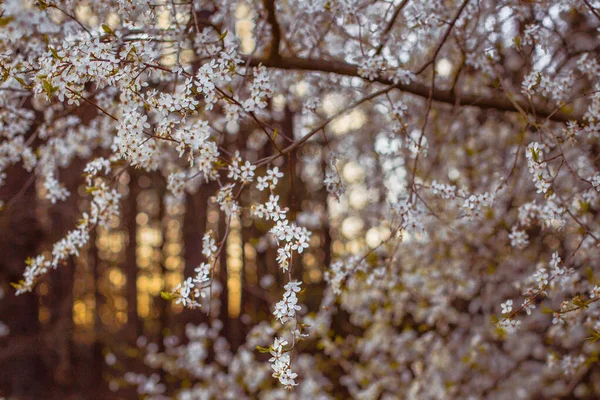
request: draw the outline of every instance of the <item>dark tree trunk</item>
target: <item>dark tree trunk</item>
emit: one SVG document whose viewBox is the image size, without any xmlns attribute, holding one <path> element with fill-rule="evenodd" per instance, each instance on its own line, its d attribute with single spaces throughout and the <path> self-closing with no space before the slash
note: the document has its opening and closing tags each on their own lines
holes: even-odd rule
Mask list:
<svg viewBox="0 0 600 400">
<path fill-rule="evenodd" d="M 0 190 L 1 199 L 18 198 L 11 204 L 9 200 L 0 214 L 0 250 L 3 255 L 0 260 L 0 283 L 5 293 L 4 297 L 0 302 L 0 319 L 10 328 L 10 337 L 0 338 L 0 368 L 11 373 L 0 374 L 0 395 L 10 394 L 22 399 L 42 398 L 43 390 L 52 381 L 51 370 L 45 369 L 40 354 L 42 342 L 38 317 L 39 311 L 39 299 L 36 291 L 15 297 L 15 291 L 8 283 L 21 281 L 25 266 L 25 258 L 36 255 L 43 240 L 43 233 L 39 221 L 35 214 L 37 203 L 35 188 L 29 174 L 18 166 L 7 170 L 7 182 Z"/>
<path fill-rule="evenodd" d="M 135 169 L 130 169 L 129 195 L 126 201 L 124 213 L 124 221 L 128 234 L 128 239 L 125 252 L 126 252 L 124 270 L 126 277 L 126 287 L 128 338 L 130 343 L 134 343 L 143 331 L 141 322 L 138 316 L 137 301 L 137 282 L 138 274 L 137 251 L 137 198 L 140 191 L 138 180 L 139 175 Z"/>
</svg>

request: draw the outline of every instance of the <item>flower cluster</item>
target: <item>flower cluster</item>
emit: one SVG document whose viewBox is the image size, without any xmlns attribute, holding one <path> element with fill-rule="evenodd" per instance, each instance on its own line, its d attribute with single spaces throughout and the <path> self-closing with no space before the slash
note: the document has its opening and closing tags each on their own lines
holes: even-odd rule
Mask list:
<svg viewBox="0 0 600 400">
<path fill-rule="evenodd" d="M 240 156 L 239 152 L 236 151 L 235 155 L 232 160 L 228 168 L 228 177 L 240 182 L 243 184 L 247 184 L 253 181 L 255 173 L 256 166 L 252 164 L 248 161 L 243 162 Z"/>
<path fill-rule="evenodd" d="M 161 334 L 159 344 L 140 337 L 137 350 L 151 374 L 130 373 L 110 379 L 111 390 L 132 385 L 145 398 L 286 398 L 285 389 L 294 389 L 293 399 L 352 398 L 539 398 L 598 397 L 594 366 L 600 333 L 599 282 L 600 210 L 600 67 L 595 6 L 587 2 L 539 0 L 535 2 L 294 0 L 284 2 L 107 0 L 102 2 L 4 0 L 0 5 L 0 213 L 7 238 L 20 245 L 38 237 L 37 228 L 53 233 L 55 221 L 73 207 L 86 211 L 45 249 L 26 260 L 22 281 L 14 283 L 18 295 L 32 291 L 43 275 L 96 248 L 91 239 L 115 228 L 139 238 L 147 217 L 168 241 L 173 227 L 186 226 L 183 242 L 155 250 L 187 249 L 195 270 L 171 285 L 172 277 L 182 273 L 184 263 L 167 258 L 163 299 L 208 312 L 210 323 L 186 327 L 185 338 Z M 257 300 L 241 306 L 237 327 L 247 335 L 244 343 L 229 343 L 218 319 L 222 297 L 241 295 Z M 128 196 L 127 214 L 120 218 L 120 197 Z M 137 239 L 118 247 L 135 255 Z M 74 299 L 88 305 L 87 293 L 76 290 Z M 33 213 L 38 221 L 20 224 L 21 215 Z M 104 360 L 121 371 L 112 351 Z M 269 364 L 256 355 L 256 349 L 272 355 Z M 194 214 L 201 213 L 207 228 L 198 225 Z M 132 203 L 157 211 L 142 214 Z M 0 338 L 12 332 L 0 322 Z M 229 284 L 243 277 L 237 293 Z M 237 252 L 243 264 L 228 264 Z"/>
<path fill-rule="evenodd" d="M 286 389 L 290 389 L 297 385 L 294 379 L 298 376 L 292 371 L 290 367 L 291 358 L 290 357 L 290 352 L 284 350 L 284 346 L 288 346 L 288 342 L 280 338 L 275 338 L 270 351 L 271 357 L 269 361 L 273 370 L 273 374 Z"/>
<path fill-rule="evenodd" d="M 529 171 L 533 176 L 534 183 L 538 193 L 547 193 L 547 192 L 551 185 L 550 181 L 551 179 L 547 169 L 548 169 L 547 163 L 543 161 L 544 151 L 543 146 L 536 142 L 528 144 L 526 155 L 529 169 Z"/>
<path fill-rule="evenodd" d="M 267 188 L 273 190 L 277 184 L 279 179 L 283 177 L 283 173 L 279 171 L 279 167 L 275 167 L 271 169 L 267 169 L 267 173 L 266 176 L 257 178 L 257 184 L 256 186 L 258 190 L 262 191 Z"/>
<path fill-rule="evenodd" d="M 202 306 L 201 299 L 206 297 L 205 289 L 210 287 L 212 275 L 212 264 L 217 256 L 217 247 L 215 241 L 210 232 L 208 232 L 203 236 L 202 245 L 202 253 L 210 263 L 204 262 L 195 268 L 196 276 L 187 278 L 172 289 L 169 295 L 165 297 L 174 297 L 177 304 L 181 304 L 185 307 L 194 308 L 198 308 Z"/>
<path fill-rule="evenodd" d="M 377 55 L 373 56 L 368 56 L 363 58 L 358 68 L 358 74 L 363 77 L 372 81 L 379 77 L 382 71 L 384 71 L 386 67 L 386 63 L 384 59 L 381 55 Z"/>
<path fill-rule="evenodd" d="M 511 243 L 511 246 L 516 248 L 519 249 L 524 249 L 529 243 L 528 236 L 526 232 L 522 230 L 518 230 L 517 227 L 513 227 L 513 228 L 509 234 L 509 238 Z"/>
<path fill-rule="evenodd" d="M 324 183 L 329 194 L 333 195 L 337 200 L 345 192 L 341 177 L 339 175 L 336 164 L 336 159 L 335 154 L 329 158 L 328 167 L 325 173 L 325 178 L 323 182 Z"/>
<path fill-rule="evenodd" d="M 300 283 L 296 281 L 289 281 L 284 287 L 286 291 L 284 292 L 282 300 L 278 302 L 275 306 L 274 315 L 280 322 L 284 323 L 289 320 L 294 319 L 296 315 L 296 311 L 300 310 L 301 308 L 297 303 L 298 301 L 296 293 L 300 292 Z"/>
<path fill-rule="evenodd" d="M 78 256 L 80 251 L 84 245 L 88 243 L 90 238 L 89 231 L 97 226 L 108 227 L 110 222 L 119 216 L 119 204 L 120 194 L 114 189 L 109 188 L 105 182 L 100 180 L 96 182 L 96 186 L 88 188 L 92 195 L 89 213 L 85 212 L 76 228 L 70 231 L 61 239 L 54 244 L 51 253 L 51 259 L 42 254 L 27 260 L 23 279 L 16 284 L 17 294 L 21 294 L 32 290 L 36 282 L 40 276 L 48 272 L 50 268 L 56 269 L 71 256 Z"/>
<path fill-rule="evenodd" d="M 470 218 L 478 219 L 482 217 L 482 212 L 487 208 L 491 207 L 493 203 L 494 199 L 494 195 L 487 192 L 482 194 L 476 195 L 473 194 L 466 198 L 462 206 L 465 211 L 466 215 Z"/>
<path fill-rule="evenodd" d="M 447 200 L 456 198 L 456 187 L 453 185 L 451 185 L 440 183 L 434 180 L 431 184 L 431 192 L 435 195 Z"/>
</svg>

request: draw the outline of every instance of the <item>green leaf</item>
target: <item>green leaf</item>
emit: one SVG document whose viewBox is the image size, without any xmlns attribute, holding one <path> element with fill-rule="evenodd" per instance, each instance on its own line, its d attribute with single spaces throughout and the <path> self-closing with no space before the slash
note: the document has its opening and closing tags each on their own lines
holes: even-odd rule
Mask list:
<svg viewBox="0 0 600 400">
<path fill-rule="evenodd" d="M 219 36 L 219 40 L 223 40 L 228 34 L 228 31 L 227 30 L 225 31 Z"/>
<path fill-rule="evenodd" d="M 592 335 L 584 339 L 587 340 L 588 340 L 592 343 L 594 343 L 600 340 L 600 331 L 597 331 L 590 328 L 588 328 L 588 332 Z"/>
<path fill-rule="evenodd" d="M 21 78 L 16 76 L 12 77 L 24 87 L 27 88 L 29 88 L 29 84 L 28 86 L 25 81 Z"/>
<path fill-rule="evenodd" d="M 582 201 L 579 201 L 581 213 L 585 213 L 589 211 L 590 209 L 590 203 L 589 203 L 586 201 L 580 200 Z"/>
<path fill-rule="evenodd" d="M 521 46 L 521 41 L 519 36 L 515 36 L 514 39 L 513 38 L 515 44 L 517 48 L 520 48 Z"/>
<path fill-rule="evenodd" d="M 572 300 L 572 302 L 573 304 L 580 308 L 587 308 L 587 304 L 578 296 Z"/>
<path fill-rule="evenodd" d="M 271 347 L 267 348 L 257 345 L 256 348 L 260 353 L 269 353 L 271 351 Z"/>
<path fill-rule="evenodd" d="M 551 309 L 544 305 L 542 305 L 541 312 L 545 314 L 553 314 L 555 311 Z"/>
<path fill-rule="evenodd" d="M 43 80 L 42 83 L 44 89 L 48 94 L 50 96 L 58 89 L 52 85 L 48 80 Z"/>
<path fill-rule="evenodd" d="M 532 148 L 531 147 L 530 151 L 532 155 L 533 160 L 537 163 L 539 163 L 539 160 L 537 152 Z"/>
<path fill-rule="evenodd" d="M 106 33 L 110 35 L 114 35 L 114 31 L 106 24 L 102 24 L 102 28 L 104 31 Z"/>
<path fill-rule="evenodd" d="M 59 59 L 57 60 L 62 60 L 63 58 L 64 57 L 60 57 L 57 52 L 55 48 L 49 47 L 50 50 L 54 58 Z"/>
<path fill-rule="evenodd" d="M 173 294 L 169 292 L 161 291 L 160 296 L 164 299 L 170 301 L 173 299 Z"/>
<path fill-rule="evenodd" d="M 20 280 L 18 283 L 10 282 L 10 284 L 13 288 L 18 289 L 20 289 L 25 283 L 25 281 L 24 280 Z"/>
<path fill-rule="evenodd" d="M 7 25 L 12 21 L 14 20 L 14 16 L 8 16 L 4 17 L 0 17 L 0 27 L 3 27 Z"/>
</svg>

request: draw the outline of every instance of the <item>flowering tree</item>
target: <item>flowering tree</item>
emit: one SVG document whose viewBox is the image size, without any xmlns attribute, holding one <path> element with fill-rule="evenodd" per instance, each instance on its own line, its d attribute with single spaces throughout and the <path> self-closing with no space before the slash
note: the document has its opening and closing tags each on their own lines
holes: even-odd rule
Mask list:
<svg viewBox="0 0 600 400">
<path fill-rule="evenodd" d="M 136 211 L 122 209 L 135 174 L 154 174 L 162 206 L 190 208 L 189 199 L 207 195 L 198 212 L 214 207 L 218 229 L 195 228 L 199 262 L 186 257 L 186 277 L 161 293 L 164 300 L 208 316 L 203 324 L 186 326 L 185 337 L 167 336 L 160 345 L 138 338 L 146 372 L 117 369 L 108 383 L 113 391 L 132 386 L 146 399 L 277 398 L 441 399 L 450 398 L 596 398 L 600 395 L 598 359 L 600 332 L 600 251 L 600 138 L 599 49 L 600 3 L 594 0 L 526 1 L 316 0 L 105 0 L 4 0 L 0 8 L 1 123 L 0 182 L 13 182 L 2 190 L 3 218 L 14 222 L 4 228 L 10 235 L 16 224 L 33 223 L 15 211 L 28 193 L 51 209 L 65 205 L 76 211 L 75 197 L 85 204 L 76 224 L 65 228 L 60 239 L 23 259 L 22 278 L 13 281 L 14 294 L 27 297 L 49 275 L 58 274 L 91 246 L 98 229 L 110 229 Z M 251 254 L 266 254 L 258 262 L 276 263 L 276 270 L 252 289 L 271 312 L 250 321 L 245 342 L 232 347 L 222 335 L 223 322 L 218 318 L 227 279 L 225 253 L 232 231 L 240 232 Z M 324 284 L 305 282 L 309 263 L 324 277 Z M 68 184 L 63 177 L 75 169 L 80 178 Z M 105 362 L 114 367 L 119 361 L 111 352 Z M 0 332 L 7 336 L 12 322 L 7 319 Z"/>
</svg>

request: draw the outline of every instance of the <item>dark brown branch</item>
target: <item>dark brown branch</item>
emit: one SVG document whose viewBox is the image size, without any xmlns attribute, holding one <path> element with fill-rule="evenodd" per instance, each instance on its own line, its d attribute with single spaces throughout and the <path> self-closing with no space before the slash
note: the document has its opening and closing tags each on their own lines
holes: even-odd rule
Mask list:
<svg viewBox="0 0 600 400">
<path fill-rule="evenodd" d="M 335 60 L 309 59 L 294 57 L 279 57 L 281 58 L 251 59 L 251 65 L 256 66 L 261 64 L 267 67 L 288 70 L 299 70 L 315 72 L 333 73 L 346 76 L 359 77 L 357 65 L 347 63 Z M 473 106 L 482 109 L 492 109 L 511 112 L 520 112 L 509 99 L 495 95 L 483 95 L 468 93 L 453 94 L 450 90 L 435 89 L 431 98 L 435 101 L 454 105 Z M 430 87 L 419 82 L 413 82 L 407 85 L 401 84 L 394 84 L 389 78 L 379 77 L 374 81 L 387 85 L 392 85 L 404 92 L 410 93 L 428 99 Z M 570 114 L 563 112 L 553 112 L 556 110 L 540 105 L 535 105 L 535 115 L 555 121 L 564 122 L 571 120 L 582 120 L 582 114 Z M 519 106 L 526 111 L 530 105 L 526 102 L 518 102 Z"/>
<path fill-rule="evenodd" d="M 263 0 L 263 4 L 267 12 L 267 21 L 271 27 L 271 41 L 269 53 L 269 58 L 276 59 L 280 57 L 280 55 L 281 29 L 276 17 L 276 13 L 275 0 Z"/>
<path fill-rule="evenodd" d="M 377 48 L 375 55 L 379 55 L 383 49 L 388 39 L 388 35 L 401 11 L 408 2 L 408 0 L 404 0 L 403 2 L 396 7 L 392 16 L 387 25 L 384 29 L 381 36 L 383 38 L 380 44 Z"/>
<path fill-rule="evenodd" d="M 600 20 L 600 16 L 596 10 L 587 0 L 583 0 L 583 1 L 585 4 L 598 20 Z"/>
<path fill-rule="evenodd" d="M 419 75 L 430 65 L 434 63 L 439 53 L 443 46 L 446 42 L 452 30 L 456 23 L 469 1 L 470 0 L 465 0 L 457 12 L 455 16 L 448 27 L 436 49 L 432 58 L 426 63 L 417 71 L 416 71 L 415 75 Z"/>
</svg>

